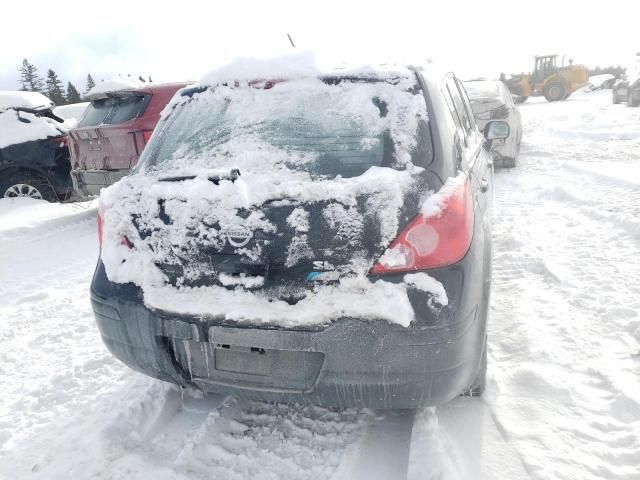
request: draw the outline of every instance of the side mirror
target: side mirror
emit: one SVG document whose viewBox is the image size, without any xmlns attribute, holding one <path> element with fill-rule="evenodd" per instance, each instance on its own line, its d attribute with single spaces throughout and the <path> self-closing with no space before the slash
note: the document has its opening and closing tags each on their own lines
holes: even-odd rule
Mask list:
<svg viewBox="0 0 640 480">
<path fill-rule="evenodd" d="M 489 141 L 504 139 L 508 138 L 510 134 L 510 127 L 508 123 L 503 121 L 491 121 L 486 124 L 484 131 L 484 137 Z"/>
</svg>

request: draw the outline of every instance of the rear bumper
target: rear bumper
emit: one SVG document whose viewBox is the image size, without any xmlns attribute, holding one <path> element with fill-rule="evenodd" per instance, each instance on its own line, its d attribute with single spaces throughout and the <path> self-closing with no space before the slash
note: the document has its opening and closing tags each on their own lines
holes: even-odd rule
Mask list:
<svg viewBox="0 0 640 480">
<path fill-rule="evenodd" d="M 71 171 L 71 175 L 74 191 L 77 195 L 84 196 L 95 196 L 99 195 L 101 189 L 113 184 L 130 173 L 130 169 L 108 170 L 81 170 L 77 169 Z"/>
<path fill-rule="evenodd" d="M 441 326 L 413 325 L 407 328 L 381 321 L 342 319 L 321 330 L 309 331 L 284 330 L 222 325 L 188 317 L 152 311 L 144 306 L 139 292 L 131 294 L 136 287 L 112 284 L 106 278 L 100 261 L 92 284 L 91 299 L 96 320 L 105 344 L 116 357 L 133 369 L 165 381 L 206 391 L 232 395 L 255 400 L 313 404 L 333 407 L 410 408 L 442 404 L 471 386 L 478 370 L 486 332 L 486 309 L 482 304 L 463 309 Z M 117 290 L 129 288 L 129 295 L 119 295 Z"/>
</svg>

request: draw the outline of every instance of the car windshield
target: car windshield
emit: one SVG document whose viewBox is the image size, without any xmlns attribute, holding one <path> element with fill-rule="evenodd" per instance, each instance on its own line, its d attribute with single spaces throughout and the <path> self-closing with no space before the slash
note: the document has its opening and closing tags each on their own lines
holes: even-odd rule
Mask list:
<svg viewBox="0 0 640 480">
<path fill-rule="evenodd" d="M 402 118 L 408 114 L 410 105 L 398 99 L 412 100 L 415 95 L 387 82 L 329 82 L 318 79 L 307 79 L 295 81 L 258 83 L 254 82 L 243 87 L 220 86 L 195 93 L 181 100 L 163 126 L 157 141 L 145 154 L 142 161 L 144 166 L 156 169 L 168 169 L 178 167 L 238 167 L 264 162 L 280 167 L 327 177 L 352 177 L 360 175 L 371 167 L 400 166 L 402 154 L 395 149 L 401 133 Z M 422 148 L 426 142 L 430 152 L 430 136 L 417 134 L 425 130 L 414 123 L 410 133 L 413 138 L 407 143 L 414 150 L 419 142 Z"/>
</svg>

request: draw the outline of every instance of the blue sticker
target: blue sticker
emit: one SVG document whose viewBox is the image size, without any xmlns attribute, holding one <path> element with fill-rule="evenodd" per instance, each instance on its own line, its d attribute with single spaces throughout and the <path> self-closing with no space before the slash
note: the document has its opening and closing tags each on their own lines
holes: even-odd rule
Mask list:
<svg viewBox="0 0 640 480">
<path fill-rule="evenodd" d="M 321 272 L 311 272 L 307 275 L 306 280 L 309 281 L 314 281 L 320 274 L 321 276 Z"/>
</svg>

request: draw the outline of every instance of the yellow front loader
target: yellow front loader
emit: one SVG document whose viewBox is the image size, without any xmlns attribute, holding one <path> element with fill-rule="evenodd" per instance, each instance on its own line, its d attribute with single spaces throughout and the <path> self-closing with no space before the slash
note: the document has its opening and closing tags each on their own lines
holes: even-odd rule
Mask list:
<svg viewBox="0 0 640 480">
<path fill-rule="evenodd" d="M 557 55 L 535 56 L 535 61 L 533 73 L 527 74 L 514 75 L 508 78 L 501 74 L 501 78 L 515 97 L 514 100 L 519 103 L 524 102 L 530 96 L 544 96 L 549 102 L 563 100 L 567 98 L 578 89 L 588 84 L 589 77 L 587 69 L 582 65 L 574 65 L 570 59 L 568 66 L 557 66 Z"/>
</svg>

